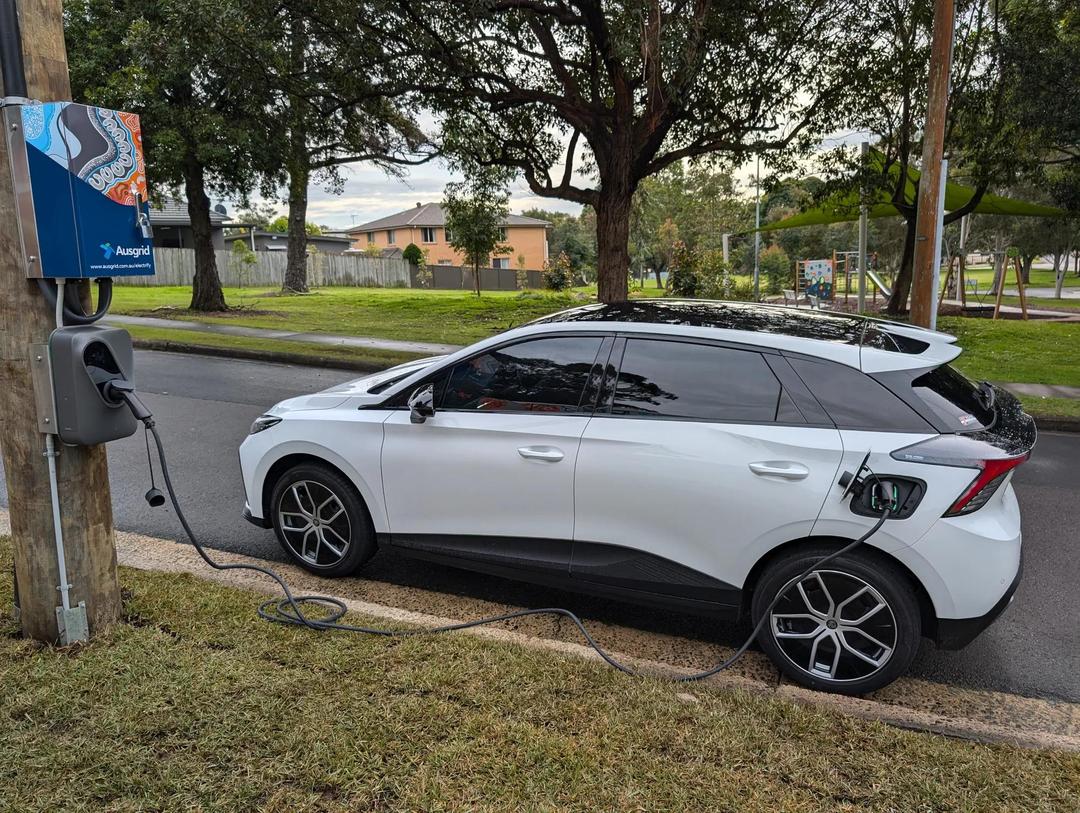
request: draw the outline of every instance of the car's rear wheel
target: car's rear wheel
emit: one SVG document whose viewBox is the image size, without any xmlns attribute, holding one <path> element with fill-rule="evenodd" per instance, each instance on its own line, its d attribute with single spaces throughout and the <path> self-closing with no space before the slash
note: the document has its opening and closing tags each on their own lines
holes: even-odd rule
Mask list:
<svg viewBox="0 0 1080 813">
<path fill-rule="evenodd" d="M 885 559 L 857 551 L 841 556 L 800 580 L 798 576 L 831 551 L 826 546 L 800 549 L 773 561 L 761 575 L 753 596 L 752 613 L 755 622 L 759 620 L 775 597 L 780 596 L 760 634 L 758 642 L 784 675 L 809 688 L 847 694 L 865 694 L 889 684 L 907 670 L 917 650 L 922 630 L 918 602 L 907 576 Z"/>
<path fill-rule="evenodd" d="M 292 560 L 311 572 L 326 576 L 351 575 L 377 551 L 374 532 L 367 509 L 352 483 L 331 467 L 310 463 L 299 465 L 287 471 L 276 483 L 271 496 L 272 518 L 275 533 L 281 545 Z"/>
</svg>

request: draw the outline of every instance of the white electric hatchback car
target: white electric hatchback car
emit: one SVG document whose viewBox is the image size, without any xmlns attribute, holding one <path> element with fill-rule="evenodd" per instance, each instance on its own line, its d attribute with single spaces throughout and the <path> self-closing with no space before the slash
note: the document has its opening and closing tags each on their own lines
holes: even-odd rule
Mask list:
<svg viewBox="0 0 1080 813">
<path fill-rule="evenodd" d="M 730 617 L 746 613 L 756 622 L 776 596 L 781 596 L 760 636 L 761 646 L 786 675 L 812 688 L 856 694 L 879 688 L 906 671 L 923 635 L 950 649 L 966 645 L 1008 605 L 1020 579 L 1020 514 L 1010 478 L 1036 442 L 1035 424 L 1010 394 L 985 383 L 976 385 L 948 366 L 961 352 L 950 335 L 867 318 L 757 305 L 664 299 L 580 307 L 550 316 L 446 356 L 416 361 L 321 392 L 282 402 L 256 420 L 240 451 L 249 520 L 272 529 L 290 558 L 323 576 L 352 574 L 382 547 L 435 562 L 632 601 Z M 893 515 L 867 543 L 796 582 L 810 564 L 868 531 L 879 517 L 888 494 Z M 875 488 L 852 487 L 872 477 Z"/>
</svg>

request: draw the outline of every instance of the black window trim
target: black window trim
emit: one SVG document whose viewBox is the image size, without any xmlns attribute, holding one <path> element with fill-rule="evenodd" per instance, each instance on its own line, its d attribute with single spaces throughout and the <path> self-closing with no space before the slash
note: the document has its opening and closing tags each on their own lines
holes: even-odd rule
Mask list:
<svg viewBox="0 0 1080 813">
<path fill-rule="evenodd" d="M 779 421 L 775 419 L 767 422 L 742 420 L 692 418 L 684 416 L 618 414 L 612 412 L 617 379 L 621 373 L 627 341 L 632 338 L 666 341 L 685 344 L 695 344 L 760 354 L 780 388 L 780 396 L 787 392 L 782 379 L 776 374 L 770 361 L 770 356 L 781 357 L 780 349 L 699 336 L 639 331 L 621 331 L 616 334 L 616 340 L 610 358 L 611 367 L 604 381 L 602 404 L 598 404 L 593 418 L 629 420 L 675 421 L 687 423 L 706 424 L 763 426 L 781 426 L 807 428 L 836 428 L 833 424 L 812 424 L 805 421 Z M 778 397 L 777 414 L 780 407 Z"/>
<path fill-rule="evenodd" d="M 428 373 L 412 386 L 369 408 L 400 410 L 408 409 L 407 399 L 419 388 L 437 382 L 440 377 L 448 377 L 454 368 L 474 358 L 500 350 L 504 348 L 533 341 L 555 338 L 600 338 L 601 342 L 589 373 L 591 378 L 600 358 L 610 354 L 613 336 L 613 331 L 585 330 L 564 331 L 538 333 L 512 338 L 490 346 L 450 363 L 441 364 L 439 368 Z M 542 414 L 547 417 L 574 417 L 591 416 L 595 414 L 595 402 L 591 407 L 583 402 L 577 411 L 566 411 L 538 413 L 527 410 L 474 410 L 441 407 L 443 394 L 442 390 L 435 393 L 436 412 L 475 414 L 510 414 L 517 415 Z M 588 392 L 588 383 L 584 394 Z M 598 393 L 603 391 L 603 384 Z"/>
</svg>

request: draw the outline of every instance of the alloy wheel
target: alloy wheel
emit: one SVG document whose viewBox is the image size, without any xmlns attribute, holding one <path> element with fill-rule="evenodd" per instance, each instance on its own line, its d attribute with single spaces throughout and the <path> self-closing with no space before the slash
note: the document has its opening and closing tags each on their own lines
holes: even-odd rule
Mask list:
<svg viewBox="0 0 1080 813">
<path fill-rule="evenodd" d="M 290 549 L 308 564 L 315 567 L 332 567 L 341 561 L 349 551 L 352 529 L 347 511 L 340 497 L 324 484 L 310 480 L 299 480 L 288 487 L 281 495 L 278 506 L 278 520 L 282 535 Z"/>
<path fill-rule="evenodd" d="M 770 614 L 770 629 L 777 646 L 796 667 L 815 678 L 841 683 L 866 679 L 880 671 L 891 658 L 897 643 L 897 626 L 893 611 L 880 592 L 861 578 L 841 571 L 816 570 L 800 581 L 792 580 L 780 592 L 781 597 Z"/>
</svg>

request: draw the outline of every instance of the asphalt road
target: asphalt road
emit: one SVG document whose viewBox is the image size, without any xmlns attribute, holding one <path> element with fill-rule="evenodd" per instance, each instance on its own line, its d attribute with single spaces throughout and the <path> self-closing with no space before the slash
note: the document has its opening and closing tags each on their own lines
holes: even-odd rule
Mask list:
<svg viewBox="0 0 1080 813">
<path fill-rule="evenodd" d="M 1019 469 L 1014 481 L 1023 512 L 1025 539 L 1025 576 L 1011 608 L 985 633 L 961 652 L 944 652 L 925 642 L 911 671 L 914 676 L 971 687 L 1080 701 L 1080 435 L 1043 433 L 1031 461 Z M 144 399 L 155 414 L 180 496 L 196 532 L 207 545 L 276 560 L 285 558 L 271 533 L 244 522 L 240 514 L 244 502 L 236 450 L 253 419 L 273 403 L 296 394 L 314 391 L 353 377 L 355 373 L 164 353 L 137 353 L 137 380 Z M 562 594 L 524 584 L 413 561 L 383 552 L 371 562 L 363 575 L 378 580 L 522 606 L 566 606 L 586 618 L 725 644 L 741 643 L 747 627 L 570 594 Z M 150 535 L 180 539 L 181 530 L 170 508 L 149 509 L 141 497 L 149 485 L 142 433 L 109 446 L 110 471 L 117 527 Z M 6 505 L 6 491 L 0 479 L 0 504 Z"/>
</svg>

